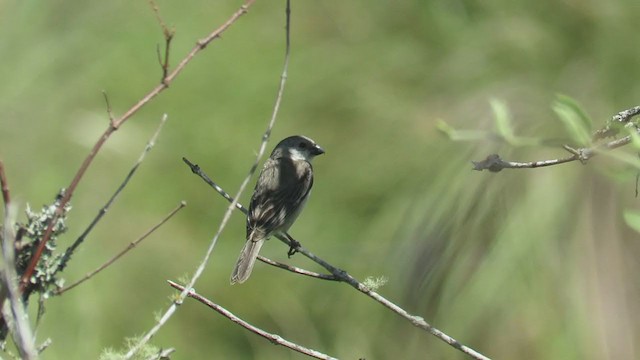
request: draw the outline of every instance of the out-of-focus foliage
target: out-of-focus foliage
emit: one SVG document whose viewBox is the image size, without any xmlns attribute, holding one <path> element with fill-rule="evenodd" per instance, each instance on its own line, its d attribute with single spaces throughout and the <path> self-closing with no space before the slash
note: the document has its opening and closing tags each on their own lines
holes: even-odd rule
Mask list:
<svg viewBox="0 0 640 360">
<path fill-rule="evenodd" d="M 360 279 L 386 277 L 381 293 L 476 350 L 497 359 L 631 359 L 640 357 L 640 289 L 637 279 L 640 245 L 637 232 L 626 226 L 624 211 L 638 211 L 634 192 L 636 168 L 616 157 L 598 156 L 584 166 L 578 163 L 535 170 L 472 172 L 470 162 L 498 152 L 504 159 L 525 161 L 566 156 L 559 145 L 576 141 L 551 108 L 557 92 L 573 98 L 598 128 L 616 112 L 639 104 L 640 48 L 636 46 L 638 1 L 347 1 L 325 0 L 293 3 L 291 65 L 281 113 L 270 143 L 297 132 L 312 137 L 328 151 L 315 161 L 316 180 L 310 202 L 290 232 L 310 250 Z M 67 232 L 56 241 L 62 249 L 79 235 L 124 177 L 165 111 L 170 118 L 157 144 L 123 194 L 73 258 L 63 274 L 70 282 L 89 272 L 148 229 L 183 198 L 190 204 L 181 214 L 117 264 L 80 287 L 49 300 L 37 336 L 54 340 L 42 359 L 96 359 L 105 348 L 122 348 L 125 339 L 147 331 L 174 291 L 164 282 L 194 271 L 228 204 L 188 171 L 180 157 L 195 161 L 229 192 L 234 192 L 249 168 L 270 114 L 282 65 L 284 45 L 284 1 L 257 1 L 248 14 L 198 56 L 172 85 L 119 130 L 100 153 L 75 194 Z M 108 93 L 114 112 L 120 115 L 161 80 L 155 45 L 162 42 L 162 32 L 146 1 L 0 1 L 0 156 L 5 163 L 14 201 L 38 208 L 68 184 L 108 121 L 101 89 Z M 464 355 L 415 327 L 345 285 L 300 277 L 259 263 L 247 284 L 230 287 L 228 277 L 244 240 L 244 218 L 237 212 L 224 233 L 197 290 L 253 324 L 304 345 L 344 359 L 463 359 Z M 249 333 L 190 299 L 152 342 L 156 347 L 176 347 L 173 359 L 284 359 L 301 357 Z M 177 30 L 170 56 L 172 66 L 200 39 L 241 6 L 239 1 L 158 1 L 162 17 Z M 509 111 L 509 129 L 518 136 L 539 139 L 542 145 L 519 147 L 480 136 L 473 142 L 453 142 L 436 130 L 439 118 L 452 129 L 496 132 L 491 99 L 500 99 Z M 286 247 L 274 239 L 263 248 L 264 255 L 286 262 Z M 318 266 L 297 255 L 290 263 L 318 271 Z M 632 148 L 615 151 L 632 158 Z M 637 218 L 627 215 L 627 221 L 637 228 Z"/>
</svg>

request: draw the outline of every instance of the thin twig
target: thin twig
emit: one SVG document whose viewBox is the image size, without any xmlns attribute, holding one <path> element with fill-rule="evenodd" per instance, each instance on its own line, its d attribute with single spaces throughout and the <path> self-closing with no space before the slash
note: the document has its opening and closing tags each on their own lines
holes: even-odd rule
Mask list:
<svg viewBox="0 0 640 360">
<path fill-rule="evenodd" d="M 257 259 L 269 265 L 302 275 L 303 275 L 320 279 L 334 281 L 339 281 L 341 280 L 333 275 L 327 274 L 322 274 L 314 272 L 304 269 L 289 265 L 278 262 L 265 257 L 261 255 L 258 255 Z"/>
<path fill-rule="evenodd" d="M 152 227 L 137 239 L 129 244 L 127 247 L 93 271 L 87 274 L 79 280 L 65 287 L 57 289 L 54 293 L 55 295 L 59 295 L 75 287 L 88 280 L 111 265 L 121 257 L 134 248 L 171 218 L 179 211 L 186 206 L 186 202 L 181 200 L 181 203 L 177 206 L 164 218 L 158 223 Z"/>
<path fill-rule="evenodd" d="M 290 19 L 289 6 L 289 0 L 287 0 L 286 33 L 287 43 L 285 51 L 285 58 L 279 88 L 271 118 L 262 138 L 260 149 L 253 164 L 238 190 L 235 198 L 237 199 L 243 192 L 256 170 L 260 160 L 266 150 L 266 146 L 276 119 L 283 93 L 289 61 L 289 23 Z M 181 305 L 187 294 L 186 288 L 180 295 L 170 306 L 152 329 L 143 336 L 138 343 L 133 346 L 125 355 L 123 360 L 131 359 L 136 352 L 153 337 L 170 318 L 175 313 L 177 306 Z M 187 286 L 187 290 L 193 287 L 203 272 L 222 232 L 226 226 L 234 208 L 236 207 L 237 201 L 232 201 L 225 213 L 217 231 L 211 241 L 206 253 L 189 282 Z M 253 1 L 248 0 L 242 7 L 240 11 L 246 12 L 247 8 Z M 200 42 L 204 47 L 209 42 Z M 242 15 L 238 11 L 237 16 Z"/>
<path fill-rule="evenodd" d="M 592 146 L 575 149 L 563 144 L 563 148 L 572 154 L 571 156 L 560 158 L 526 162 L 506 161 L 501 158 L 498 154 L 491 154 L 486 159 L 479 161 L 472 161 L 473 169 L 478 171 L 487 170 L 491 172 L 498 172 L 504 169 L 525 169 L 552 166 L 576 161 L 580 161 L 583 164 L 600 152 L 613 150 L 631 143 L 632 139 L 631 134 L 618 139 Z M 632 118 L 640 113 L 640 106 L 619 112 L 613 117 L 609 124 L 602 129 L 596 131 L 593 136 L 594 141 L 617 134 L 618 130 L 614 125 L 621 124 L 620 127 L 629 122 Z M 629 131 L 637 131 L 640 135 L 640 132 L 637 128 Z"/>
<path fill-rule="evenodd" d="M 166 360 L 170 359 L 170 355 L 175 352 L 175 348 L 169 348 L 167 349 L 163 349 L 159 350 L 159 352 L 147 358 L 146 360 Z"/>
<path fill-rule="evenodd" d="M 472 358 L 485 360 L 489 358 L 473 349 L 462 344 L 450 336 L 429 324 L 421 317 L 412 315 L 397 305 L 367 287 L 354 278 L 345 271 L 335 267 L 301 246 L 297 246 L 295 250 L 325 268 L 339 281 L 344 282 L 373 299 L 410 322 L 415 326 L 430 333 L 446 343 L 472 357 Z M 247 213 L 247 209 L 238 202 L 219 186 L 209 179 L 213 188 L 227 200 L 232 202 L 233 206 L 245 214 Z M 286 234 L 284 236 L 276 235 L 276 237 L 291 247 L 292 243 L 290 235 Z M 194 172 L 197 174 L 203 174 L 204 179 L 209 177 L 198 168 L 199 172 Z"/>
<path fill-rule="evenodd" d="M 618 133 L 620 128 L 624 127 L 632 118 L 640 114 L 640 106 L 636 106 L 634 107 L 620 112 L 613 116 L 606 126 L 599 130 L 594 133 L 592 137 L 593 141 L 596 141 L 603 138 L 607 137 L 614 136 Z"/>
<path fill-rule="evenodd" d="M 106 110 L 111 124 L 113 124 L 115 119 L 113 114 L 111 105 L 106 91 L 104 89 L 102 92 L 105 102 L 106 106 Z"/>
<path fill-rule="evenodd" d="M 258 335 L 268 340 L 274 344 L 283 346 L 307 356 L 319 359 L 335 359 L 335 358 L 315 350 L 307 348 L 287 340 L 278 335 L 270 333 L 252 325 L 240 318 L 221 306 L 200 295 L 190 288 L 187 293 L 188 296 L 195 299 L 224 316 L 233 322 Z M 179 290 L 184 292 L 186 288 L 172 281 L 167 281 L 171 286 Z"/>
<path fill-rule="evenodd" d="M 170 30 L 165 23 L 162 18 L 160 14 L 159 8 L 154 0 L 149 0 L 149 3 L 153 10 L 160 25 L 162 29 L 165 40 L 165 53 L 163 58 L 160 53 L 160 48 L 158 44 L 157 50 L 158 56 L 158 60 L 163 72 L 162 78 L 161 82 L 165 83 L 169 69 L 169 63 L 170 45 L 175 33 L 174 29 Z M 168 83 L 165 84 L 168 86 Z"/>
<path fill-rule="evenodd" d="M 83 242 L 88 235 L 107 212 L 110 207 L 131 179 L 147 155 L 155 144 L 163 127 L 167 120 L 167 114 L 164 114 L 161 119 L 159 124 L 154 133 L 148 142 L 143 151 L 123 181 L 118 187 L 111 197 L 84 231 L 74 242 L 70 247 L 66 249 L 62 259 L 61 259 L 58 271 L 62 271 L 69 261 L 74 252 Z"/>
<path fill-rule="evenodd" d="M 203 39 L 199 40 L 195 46 L 163 81 L 155 87 L 121 116 L 115 120 L 111 122 L 107 128 L 97 141 L 88 155 L 83 162 L 73 178 L 57 208 L 55 215 L 46 229 L 43 235 L 39 245 L 31 259 L 28 266 L 22 275 L 20 282 L 20 286 L 21 292 L 25 290 L 31 277 L 48 241 L 52 234 L 54 225 L 58 217 L 62 215 L 63 209 L 70 200 L 77 186 L 95 157 L 109 137 L 130 118 L 162 91 L 169 87 L 169 85 L 182 71 L 191 60 L 212 41 L 217 38 L 243 15 L 247 13 L 248 9 L 256 0 L 247 0 L 226 22 Z"/>
<path fill-rule="evenodd" d="M 0 159 L 0 184 L 3 200 L 3 202 L 5 210 L 5 215 L 8 210 L 8 207 L 11 202 L 9 186 L 8 185 L 8 181 L 6 176 L 3 162 Z"/>
<path fill-rule="evenodd" d="M 28 317 L 21 299 L 19 289 L 16 282 L 17 276 L 15 269 L 15 262 L 13 225 L 15 222 L 15 208 L 9 202 L 6 206 L 2 231 L 2 267 L 1 271 L 2 283 L 2 299 L 0 299 L 0 308 L 5 309 L 4 304 L 6 299 L 10 304 L 7 312 L 3 311 L 3 319 L 13 319 L 5 322 L 12 327 L 12 331 L 15 344 L 22 359 L 28 360 L 37 358 L 37 351 L 34 342 L 33 334 L 28 321 Z"/>
<path fill-rule="evenodd" d="M 47 338 L 42 344 L 38 346 L 37 350 L 38 354 L 40 354 L 48 348 L 52 343 L 52 342 L 51 338 Z"/>
</svg>

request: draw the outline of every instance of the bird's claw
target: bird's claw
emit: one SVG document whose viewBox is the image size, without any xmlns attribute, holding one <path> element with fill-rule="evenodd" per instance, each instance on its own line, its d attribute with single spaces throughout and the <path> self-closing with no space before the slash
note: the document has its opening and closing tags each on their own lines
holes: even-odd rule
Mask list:
<svg viewBox="0 0 640 360">
<path fill-rule="evenodd" d="M 287 253 L 288 257 L 289 258 L 298 252 L 298 248 L 300 247 L 300 243 L 297 241 L 293 239 L 289 239 L 291 240 L 290 244 L 290 248 Z"/>
</svg>

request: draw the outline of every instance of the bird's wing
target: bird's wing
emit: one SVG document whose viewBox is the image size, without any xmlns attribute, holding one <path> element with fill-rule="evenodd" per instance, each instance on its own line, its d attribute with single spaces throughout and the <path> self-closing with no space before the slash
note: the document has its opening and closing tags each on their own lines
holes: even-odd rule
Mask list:
<svg viewBox="0 0 640 360">
<path fill-rule="evenodd" d="M 293 223 L 302 209 L 313 183 L 313 173 L 311 164 L 306 161 L 295 161 L 288 158 L 268 159 L 259 176 L 250 204 L 247 220 L 247 239 L 255 241 L 267 238 L 277 231 L 286 231 Z"/>
</svg>

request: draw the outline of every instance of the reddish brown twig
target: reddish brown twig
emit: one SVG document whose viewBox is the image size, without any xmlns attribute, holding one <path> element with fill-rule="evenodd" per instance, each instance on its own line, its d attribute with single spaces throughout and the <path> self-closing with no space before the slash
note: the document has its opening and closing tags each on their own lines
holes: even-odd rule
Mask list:
<svg viewBox="0 0 640 360">
<path fill-rule="evenodd" d="M 123 124 L 151 100 L 161 92 L 166 89 L 169 85 L 181 72 L 188 63 L 202 50 L 212 41 L 218 37 L 234 23 L 239 18 L 246 13 L 255 0 L 247 0 L 226 22 L 203 39 L 199 40 L 195 46 L 183 59 L 170 74 L 166 76 L 162 82 L 155 87 L 140 100 L 136 103 L 120 117 L 111 122 L 107 128 L 97 141 L 88 155 L 83 162 L 73 178 L 57 208 L 55 214 L 44 233 L 42 239 L 31 260 L 28 266 L 21 277 L 20 284 L 20 290 L 24 292 L 47 243 L 52 233 L 54 225 L 58 217 L 62 214 L 62 210 L 69 201 L 83 176 L 97 154 L 109 137 Z"/>
<path fill-rule="evenodd" d="M 8 211 L 8 206 L 9 206 L 11 202 L 10 197 L 10 193 L 8 183 L 6 176 L 3 162 L 0 159 L 0 183 L 2 194 L 5 211 L 5 215 Z"/>
<path fill-rule="evenodd" d="M 158 60 L 163 72 L 161 81 L 165 84 L 169 68 L 169 63 L 170 45 L 173 38 L 175 34 L 175 29 L 169 29 L 166 24 L 163 20 L 160 14 L 159 8 L 154 0 L 149 0 L 149 3 L 153 10 L 160 25 L 162 29 L 165 40 L 165 52 L 164 57 L 161 55 L 160 46 L 157 46 L 157 50 Z"/>
<path fill-rule="evenodd" d="M 258 335 L 270 341 L 274 344 L 284 346 L 299 353 L 318 359 L 336 359 L 330 356 L 312 349 L 307 348 L 287 340 L 278 335 L 270 333 L 254 326 L 243 320 L 221 306 L 202 296 L 191 289 L 187 292 L 187 296 L 193 298 L 219 313 L 233 322 Z M 167 281 L 171 286 L 181 291 L 185 291 L 186 288 L 172 281 Z"/>
</svg>

